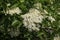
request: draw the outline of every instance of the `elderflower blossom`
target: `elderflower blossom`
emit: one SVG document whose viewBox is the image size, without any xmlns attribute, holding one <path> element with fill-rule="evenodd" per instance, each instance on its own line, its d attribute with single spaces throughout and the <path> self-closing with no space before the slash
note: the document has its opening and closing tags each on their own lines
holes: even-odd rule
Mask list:
<svg viewBox="0 0 60 40">
<path fill-rule="evenodd" d="M 48 17 L 48 19 L 52 22 L 56 20 L 51 16 Z"/>
<path fill-rule="evenodd" d="M 56 36 L 58 37 L 54 37 L 54 40 L 60 40 L 60 36 Z"/>
<path fill-rule="evenodd" d="M 10 6 L 12 4 L 8 3 L 7 6 Z"/>
<path fill-rule="evenodd" d="M 11 28 L 9 31 L 9 35 L 10 33 L 11 37 L 17 36 L 21 33 L 20 32 L 18 28 L 16 29 Z"/>
<path fill-rule="evenodd" d="M 16 8 L 10 9 L 6 11 L 7 14 L 11 14 L 12 15 L 16 13 L 17 14 L 22 13 L 22 12 L 17 6 Z"/>
<path fill-rule="evenodd" d="M 44 18 L 40 13 L 41 12 L 36 9 L 33 8 L 29 10 L 29 13 L 22 15 L 21 15 L 24 20 L 23 19 L 24 26 L 30 30 L 35 30 L 39 31 L 39 29 L 40 25 L 35 26 L 37 25 L 34 23 L 42 23 L 42 22 Z"/>
<path fill-rule="evenodd" d="M 37 3 L 33 5 L 38 9 L 40 9 L 42 7 L 41 3 Z"/>
</svg>

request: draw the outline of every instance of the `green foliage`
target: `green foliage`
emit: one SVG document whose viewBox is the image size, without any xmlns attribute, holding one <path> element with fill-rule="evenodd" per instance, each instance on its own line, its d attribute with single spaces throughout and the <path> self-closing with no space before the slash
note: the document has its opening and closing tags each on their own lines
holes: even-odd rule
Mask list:
<svg viewBox="0 0 60 40">
<path fill-rule="evenodd" d="M 53 38 L 56 34 L 60 34 L 60 25 L 59 27 L 60 23 L 60 15 L 56 14 L 59 12 L 60 12 L 60 0 L 0 0 L 0 40 L 20 40 L 18 39 L 23 40 L 53 40 Z M 43 20 L 45 21 L 41 22 L 43 23 L 39 25 L 41 25 L 40 31 L 36 32 L 37 31 L 31 31 L 33 32 L 28 31 L 23 25 L 23 20 L 22 22 L 23 18 L 22 20 L 21 15 L 26 14 L 29 10 L 30 8 L 34 8 L 33 4 L 38 3 L 38 2 L 42 4 L 42 12 L 44 9 L 48 11 L 49 14 L 46 16 L 50 16 L 50 15 L 54 17 L 56 20 L 55 22 L 51 23 L 47 18 Z M 11 9 L 16 7 L 18 7 L 22 10 L 22 14 L 19 15 L 15 14 L 13 16 L 9 14 L 5 15 L 7 13 L 5 13 L 7 9 L 11 8 Z M 17 36 L 11 37 L 8 30 L 12 28 L 18 30 L 18 28 L 20 33 L 19 36 Z M 10 3 L 10 4 L 12 5 L 8 6 L 6 5 Z M 49 26 L 53 27 L 50 29 Z M 42 26 L 46 26 L 43 28 L 42 27 Z M 51 3 L 52 2 L 54 3 Z M 43 24 L 44 25 L 42 25 L 42 24 Z M 14 29 L 14 31 L 15 31 L 15 30 Z"/>
</svg>

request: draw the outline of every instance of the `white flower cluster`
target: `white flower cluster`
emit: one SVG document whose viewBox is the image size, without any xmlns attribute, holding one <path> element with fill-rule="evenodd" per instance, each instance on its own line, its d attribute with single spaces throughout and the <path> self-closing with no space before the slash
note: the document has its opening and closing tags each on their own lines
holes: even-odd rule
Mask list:
<svg viewBox="0 0 60 40">
<path fill-rule="evenodd" d="M 8 29 L 9 33 L 11 36 L 12 37 L 17 36 L 21 33 L 20 32 L 18 28 L 16 29 L 10 28 L 12 29 Z"/>
<path fill-rule="evenodd" d="M 39 29 L 40 25 L 35 26 L 37 25 L 34 23 L 42 23 L 42 22 L 44 18 L 41 14 L 40 11 L 36 10 L 38 9 L 31 8 L 33 9 L 30 9 L 28 13 L 24 15 L 21 15 L 24 20 L 23 19 L 24 26 L 30 30 L 35 30 L 39 31 Z"/>
<path fill-rule="evenodd" d="M 35 3 L 34 6 L 35 8 L 41 10 L 41 9 L 45 12 L 43 13 L 48 14 L 48 13 L 44 8 L 44 11 L 42 8 L 42 4 L 40 3 Z"/>
<path fill-rule="evenodd" d="M 54 40 L 60 40 L 60 36 L 56 36 L 58 37 L 54 37 Z"/>
<path fill-rule="evenodd" d="M 12 15 L 16 13 L 17 14 L 19 14 L 23 12 L 18 8 L 20 7 L 15 7 L 17 8 L 10 9 L 6 11 L 7 14 L 11 14 Z"/>
<path fill-rule="evenodd" d="M 48 16 L 48 19 L 52 22 L 56 20 L 51 16 Z"/>
</svg>

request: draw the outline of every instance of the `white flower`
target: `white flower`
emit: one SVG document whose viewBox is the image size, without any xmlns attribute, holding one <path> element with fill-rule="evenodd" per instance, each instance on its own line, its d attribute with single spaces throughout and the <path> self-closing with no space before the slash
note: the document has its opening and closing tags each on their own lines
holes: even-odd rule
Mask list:
<svg viewBox="0 0 60 40">
<path fill-rule="evenodd" d="M 60 15 L 60 11 L 58 14 Z"/>
<path fill-rule="evenodd" d="M 41 3 L 37 3 L 33 5 L 38 9 L 40 9 L 42 7 Z"/>
<path fill-rule="evenodd" d="M 12 4 L 8 3 L 7 6 L 10 6 Z"/>
<path fill-rule="evenodd" d="M 24 26 L 30 30 L 35 30 L 39 31 L 39 26 L 41 25 L 37 25 L 37 27 L 35 23 L 42 23 L 42 22 L 44 18 L 41 14 L 40 11 L 39 11 L 36 9 L 33 8 L 28 11 L 30 12 L 20 16 L 25 20 L 23 20 Z"/>
<path fill-rule="evenodd" d="M 55 0 L 50 0 L 51 4 L 53 4 L 53 1 Z"/>
<path fill-rule="evenodd" d="M 31 13 L 35 13 L 33 14 L 39 13 L 41 12 L 36 9 L 32 8 L 28 11 Z"/>
<path fill-rule="evenodd" d="M 52 22 L 56 20 L 51 16 L 48 17 L 48 19 Z"/>
<path fill-rule="evenodd" d="M 54 40 L 60 40 L 60 36 L 56 36 L 58 37 L 54 37 Z"/>
<path fill-rule="evenodd" d="M 15 29 L 11 28 L 9 32 L 10 36 L 12 37 L 19 36 L 20 32 L 19 29 Z"/>
<path fill-rule="evenodd" d="M 12 15 L 16 13 L 17 14 L 19 14 L 23 12 L 18 8 L 20 7 L 15 7 L 17 8 L 10 9 L 6 11 L 7 14 L 11 14 Z"/>
</svg>

